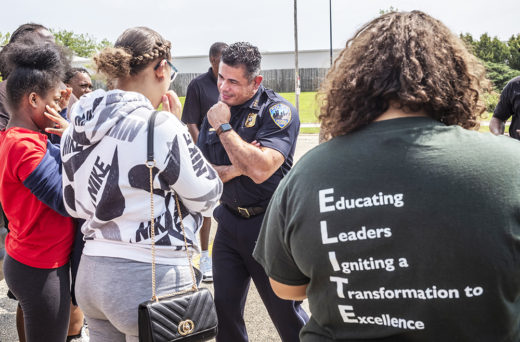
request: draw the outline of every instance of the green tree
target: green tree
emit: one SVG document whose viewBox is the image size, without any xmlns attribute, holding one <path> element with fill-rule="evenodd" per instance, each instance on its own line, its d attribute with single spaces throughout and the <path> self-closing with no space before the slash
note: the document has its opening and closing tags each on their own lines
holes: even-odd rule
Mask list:
<svg viewBox="0 0 520 342">
<path fill-rule="evenodd" d="M 71 50 L 75 55 L 83 57 L 89 57 L 93 55 L 96 51 L 97 44 L 95 39 L 94 39 L 88 35 L 82 34 L 76 34 L 71 31 L 63 30 L 57 31 L 51 30 L 57 42 L 65 46 Z"/>
<path fill-rule="evenodd" d="M 508 81 L 517 76 L 520 76 L 520 71 L 511 68 L 505 64 L 501 63 L 495 63 L 486 61 L 487 62 L 483 62 L 487 72 L 487 77 L 493 82 L 496 91 L 501 92 L 504 87 Z"/>
<path fill-rule="evenodd" d="M 487 33 L 485 33 L 481 35 L 480 40 L 476 41 L 474 47 L 475 48 L 474 52 L 476 56 L 485 61 L 492 61 L 493 57 L 493 53 L 491 45 L 491 39 Z"/>
<path fill-rule="evenodd" d="M 399 11 L 398 8 L 393 8 L 395 7 L 391 6 L 387 9 L 380 9 L 379 11 L 379 15 L 381 15 L 394 12 L 398 12 Z"/>
<path fill-rule="evenodd" d="M 104 39 L 98 43 L 96 39 L 91 36 L 87 34 L 76 34 L 72 31 L 64 30 L 57 31 L 51 30 L 57 42 L 65 46 L 71 50 L 75 55 L 82 57 L 90 57 L 98 51 L 104 47 L 113 45 L 106 39 Z"/>
<path fill-rule="evenodd" d="M 6 45 L 9 41 L 11 34 L 9 32 L 5 34 L 4 34 L 0 32 L 0 46 L 2 46 Z"/>
<path fill-rule="evenodd" d="M 493 52 L 493 62 L 498 63 L 504 63 L 508 64 L 509 54 L 509 49 L 506 43 L 501 41 L 496 36 L 492 39 L 491 44 Z"/>
<path fill-rule="evenodd" d="M 515 35 L 517 36 L 511 36 L 507 43 L 509 49 L 509 53 L 508 64 L 511 68 L 518 70 L 520 70 L 520 34 Z"/>
<path fill-rule="evenodd" d="M 474 54 L 482 60 L 497 63 L 507 63 L 509 58 L 509 49 L 506 43 L 499 40 L 496 36 L 492 38 L 486 33 L 481 35 L 480 40 L 474 43 Z"/>
<path fill-rule="evenodd" d="M 106 47 L 111 47 L 114 45 L 111 42 L 106 39 L 104 39 L 98 44 L 97 45 L 97 50 L 99 51 L 105 48 Z"/>
<path fill-rule="evenodd" d="M 470 52 L 474 53 L 475 47 L 476 42 L 474 40 L 471 34 L 469 33 L 462 34 L 462 32 L 459 36 L 460 38 L 465 44 L 467 48 Z"/>
</svg>

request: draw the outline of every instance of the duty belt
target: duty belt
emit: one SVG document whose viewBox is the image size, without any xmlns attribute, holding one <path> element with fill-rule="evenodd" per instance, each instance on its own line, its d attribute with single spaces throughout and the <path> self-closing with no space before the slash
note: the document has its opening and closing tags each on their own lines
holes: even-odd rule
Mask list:
<svg viewBox="0 0 520 342">
<path fill-rule="evenodd" d="M 235 207 L 227 205 L 225 206 L 235 213 L 245 218 L 248 218 L 264 213 L 266 209 L 263 207 Z"/>
</svg>

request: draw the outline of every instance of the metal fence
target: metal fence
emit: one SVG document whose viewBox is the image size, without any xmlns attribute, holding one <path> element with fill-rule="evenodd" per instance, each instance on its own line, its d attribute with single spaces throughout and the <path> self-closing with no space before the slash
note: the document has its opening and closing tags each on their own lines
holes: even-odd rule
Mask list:
<svg viewBox="0 0 520 342">
<path fill-rule="evenodd" d="M 261 71 L 264 78 L 263 83 L 265 87 L 272 89 L 277 92 L 294 92 L 295 88 L 295 74 L 294 69 L 280 69 L 276 70 L 271 70 Z M 329 69 L 323 68 L 303 68 L 299 69 L 300 83 L 300 87 L 303 92 L 315 91 L 318 89 L 326 74 Z"/>
<path fill-rule="evenodd" d="M 280 69 L 276 70 L 265 70 L 260 73 L 264 76 L 263 85 L 268 88 L 272 89 L 277 92 L 294 92 L 295 76 L 294 69 Z M 316 91 L 319 87 L 325 76 L 328 70 L 327 68 L 303 68 L 299 70 L 300 74 L 300 81 L 301 91 Z M 180 73 L 177 77 L 171 87 L 179 96 L 185 96 L 187 87 L 190 82 L 200 74 L 198 73 Z M 95 89 L 102 88 L 106 89 L 106 85 L 103 81 L 97 80 L 93 80 L 93 85 Z"/>
</svg>

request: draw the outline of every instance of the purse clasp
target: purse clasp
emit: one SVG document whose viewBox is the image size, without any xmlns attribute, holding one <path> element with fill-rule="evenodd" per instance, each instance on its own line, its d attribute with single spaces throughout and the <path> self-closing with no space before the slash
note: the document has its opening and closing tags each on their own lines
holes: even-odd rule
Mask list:
<svg viewBox="0 0 520 342">
<path fill-rule="evenodd" d="M 195 326 L 193 321 L 188 319 L 187 320 L 181 321 L 178 326 L 178 331 L 180 335 L 185 336 L 189 334 L 194 331 Z"/>
</svg>

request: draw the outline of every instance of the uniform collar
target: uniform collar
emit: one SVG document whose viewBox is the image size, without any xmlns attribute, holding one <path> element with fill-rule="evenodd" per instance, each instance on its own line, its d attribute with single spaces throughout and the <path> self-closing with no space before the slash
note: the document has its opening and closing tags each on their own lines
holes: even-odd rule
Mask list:
<svg viewBox="0 0 520 342">
<path fill-rule="evenodd" d="M 244 108 L 249 108 L 257 110 L 260 109 L 259 103 L 260 97 L 263 93 L 264 93 L 265 89 L 262 84 L 261 86 L 260 84 L 259 88 L 255 94 L 248 100 L 242 104 L 241 105 L 233 106 L 232 108 L 236 111 L 237 111 Z"/>
</svg>

